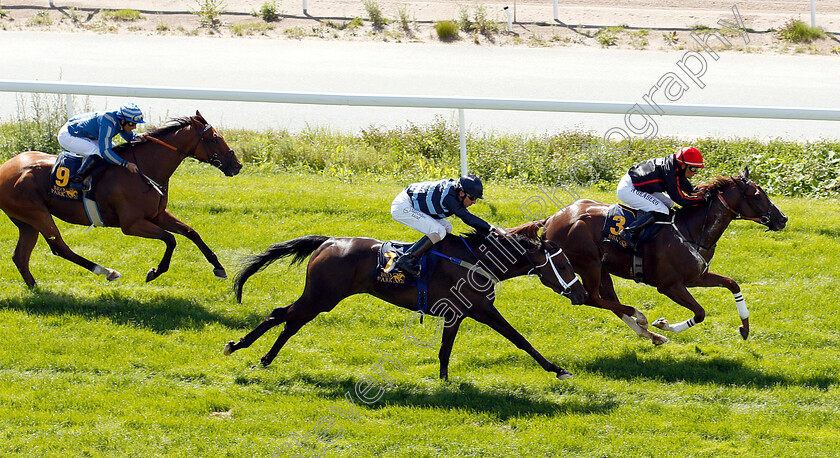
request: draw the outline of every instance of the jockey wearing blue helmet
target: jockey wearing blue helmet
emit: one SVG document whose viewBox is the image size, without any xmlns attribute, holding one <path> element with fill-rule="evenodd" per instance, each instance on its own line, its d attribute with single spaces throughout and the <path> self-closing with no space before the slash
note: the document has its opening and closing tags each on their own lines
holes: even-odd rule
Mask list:
<svg viewBox="0 0 840 458">
<path fill-rule="evenodd" d="M 501 235 L 505 233 L 503 229 L 493 227 L 482 219 L 469 212 L 467 208 L 483 197 L 483 186 L 480 179 L 474 175 L 467 175 L 456 181 L 451 179 L 415 183 L 410 185 L 397 195 L 391 206 L 391 214 L 395 220 L 421 232 L 425 235 L 410 247 L 396 262 L 396 266 L 413 276 L 419 276 L 418 261 L 433 245 L 441 240 L 454 228 L 445 218 L 453 214 L 478 231 L 486 232 L 495 231 Z"/>
<path fill-rule="evenodd" d="M 72 188 L 81 189 L 85 187 L 84 181 L 96 165 L 103 159 L 108 163 L 125 167 L 134 174 L 138 171 L 136 164 L 120 158 L 113 150 L 112 138 L 118 134 L 127 142 L 134 140 L 137 136 L 133 131 L 137 124 L 145 123 L 142 111 L 133 103 L 128 103 L 113 111 L 95 112 L 80 114 L 70 119 L 60 130 L 58 136 L 58 141 L 61 146 L 68 151 L 81 155 L 84 159 L 76 175 L 67 186 Z"/>
</svg>

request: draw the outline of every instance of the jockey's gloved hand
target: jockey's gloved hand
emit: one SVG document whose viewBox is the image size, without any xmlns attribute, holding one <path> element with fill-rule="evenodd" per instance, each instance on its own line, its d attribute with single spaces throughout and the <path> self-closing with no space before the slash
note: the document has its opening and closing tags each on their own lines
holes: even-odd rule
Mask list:
<svg viewBox="0 0 840 458">
<path fill-rule="evenodd" d="M 506 237 L 510 235 L 505 229 L 501 227 L 491 226 L 491 232 L 495 232 L 498 236 Z"/>
</svg>

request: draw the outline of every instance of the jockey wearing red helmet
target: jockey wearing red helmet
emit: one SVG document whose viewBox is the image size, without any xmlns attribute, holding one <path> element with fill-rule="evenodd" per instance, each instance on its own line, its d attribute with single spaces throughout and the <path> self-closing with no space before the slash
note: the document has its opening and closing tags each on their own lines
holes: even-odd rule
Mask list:
<svg viewBox="0 0 840 458">
<path fill-rule="evenodd" d="M 620 181 L 616 191 L 619 199 L 630 206 L 643 211 L 632 224 L 623 229 L 619 235 L 623 237 L 631 248 L 635 249 L 635 239 L 642 229 L 655 222 L 656 214 L 668 217 L 670 208 L 678 209 L 686 205 L 693 205 L 703 202 L 705 196 L 697 195 L 696 190 L 689 180 L 704 167 L 702 153 L 695 147 L 682 147 L 676 153 L 663 158 L 657 158 L 645 161 L 631 168 Z"/>
</svg>

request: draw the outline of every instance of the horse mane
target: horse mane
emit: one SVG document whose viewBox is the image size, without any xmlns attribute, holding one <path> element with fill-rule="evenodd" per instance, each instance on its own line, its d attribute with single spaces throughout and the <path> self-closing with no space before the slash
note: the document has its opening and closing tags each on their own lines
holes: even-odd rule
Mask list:
<svg viewBox="0 0 840 458">
<path fill-rule="evenodd" d="M 121 144 L 114 147 L 114 151 L 119 154 L 126 151 L 132 147 L 138 145 L 148 142 L 148 137 L 159 138 L 168 134 L 176 131 L 190 124 L 192 120 L 192 117 L 179 117 L 169 119 L 163 126 L 157 127 L 152 127 L 143 135 L 131 142 Z"/>
<path fill-rule="evenodd" d="M 740 176 L 734 176 L 730 177 L 724 176 L 718 176 L 712 178 L 706 183 L 696 186 L 697 194 L 703 196 L 710 194 L 715 195 L 725 188 L 733 184 L 736 178 L 740 178 Z"/>
<path fill-rule="evenodd" d="M 540 247 L 539 241 L 531 238 L 523 234 L 514 233 L 510 233 L 509 238 L 508 236 L 510 242 L 516 243 L 526 249 L 536 249 Z M 474 231 L 472 231 L 461 235 L 469 245 L 471 245 L 483 243 L 487 241 L 488 235 Z M 500 236 L 499 240 L 504 240 L 506 239 Z"/>
</svg>

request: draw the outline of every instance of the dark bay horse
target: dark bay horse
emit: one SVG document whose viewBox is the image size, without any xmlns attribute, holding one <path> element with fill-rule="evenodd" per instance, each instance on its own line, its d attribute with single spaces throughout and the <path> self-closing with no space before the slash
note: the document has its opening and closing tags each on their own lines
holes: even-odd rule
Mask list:
<svg viewBox="0 0 840 458">
<path fill-rule="evenodd" d="M 117 146 L 113 149 L 121 157 L 137 164 L 142 175 L 133 173 L 122 167 L 108 166 L 96 181 L 96 200 L 104 225 L 112 227 L 120 227 L 124 234 L 162 240 L 166 245 L 164 256 L 156 268 L 150 268 L 145 281 L 150 281 L 168 270 L 176 241 L 170 232 L 182 235 L 194 242 L 214 268 L 216 277 L 226 278 L 226 272 L 216 256 L 207 246 L 196 231 L 176 218 L 167 209 L 169 179 L 184 159 L 190 157 L 213 165 L 229 176 L 237 175 L 242 165 L 218 132 L 197 111 L 195 116 L 171 120 L 167 125 L 147 132 L 131 143 Z M 71 224 L 91 225 L 81 200 L 69 200 L 48 194 L 50 174 L 57 156 L 34 151 L 29 151 L 17 155 L 0 166 L 0 207 L 19 229 L 19 239 L 12 259 L 28 286 L 34 287 L 36 282 L 29 269 L 29 260 L 39 234 L 43 236 L 53 253 L 111 281 L 116 280 L 121 274 L 90 261 L 72 251 L 64 241 L 53 219 L 57 217 Z"/>
<path fill-rule="evenodd" d="M 546 370 L 555 373 L 560 380 L 572 376 L 570 372 L 548 361 L 518 332 L 504 319 L 494 305 L 494 282 L 532 273 L 538 275 L 542 283 L 557 292 L 566 296 L 576 305 L 584 302 L 586 294 L 561 249 L 551 241 L 535 242 L 523 236 L 497 237 L 471 233 L 462 239 L 454 235 L 446 238 L 435 246 L 435 250 L 447 256 L 477 264 L 488 272 L 484 276 L 455 263 L 441 259 L 428 284 L 429 314 L 445 318 L 439 357 L 441 378 L 448 379 L 448 364 L 456 334 L 463 319 L 468 316 L 489 326 L 529 354 Z M 377 254 L 383 242 L 369 238 L 338 238 L 310 235 L 272 245 L 264 252 L 249 258 L 243 270 L 235 277 L 234 286 L 237 300 L 241 302 L 243 285 L 251 276 L 278 259 L 294 255 L 293 262 L 300 263 L 310 255 L 304 289 L 301 297 L 288 306 L 276 308 L 263 322 L 238 342 L 229 341 L 223 350 L 226 355 L 248 346 L 270 329 L 285 322 L 284 327 L 273 346 L 261 360 L 263 366 L 269 365 L 289 338 L 320 313 L 330 311 L 344 298 L 361 293 L 366 293 L 409 310 L 417 310 L 417 289 L 413 286 L 377 282 Z"/>
<path fill-rule="evenodd" d="M 742 324 L 739 330 L 745 340 L 749 335 L 749 313 L 737 282 L 730 278 L 708 270 L 717 242 L 733 219 L 743 219 L 757 222 L 774 231 L 783 230 L 788 219 L 768 197 L 761 187 L 749 180 L 749 170 L 745 169 L 743 176 L 717 177 L 708 184 L 697 187 L 708 196 L 703 204 L 683 208 L 676 212 L 672 224 L 667 226 L 643 248 L 644 282 L 694 313 L 694 317 L 674 325 L 663 318 L 656 320 L 652 325 L 667 331 L 680 332 L 704 320 L 705 312 L 686 287 L 726 287 L 733 294 Z M 602 241 L 602 232 L 609 205 L 591 200 L 577 200 L 545 220 L 523 224 L 510 232 L 556 242 L 563 247 L 576 272 L 581 278 L 588 294 L 587 305 L 611 310 L 639 335 L 650 338 L 657 345 L 668 341 L 667 337 L 648 331 L 646 317 L 635 308 L 621 304 L 615 292 L 610 274 L 632 280 L 632 255 L 614 243 Z"/>
</svg>

